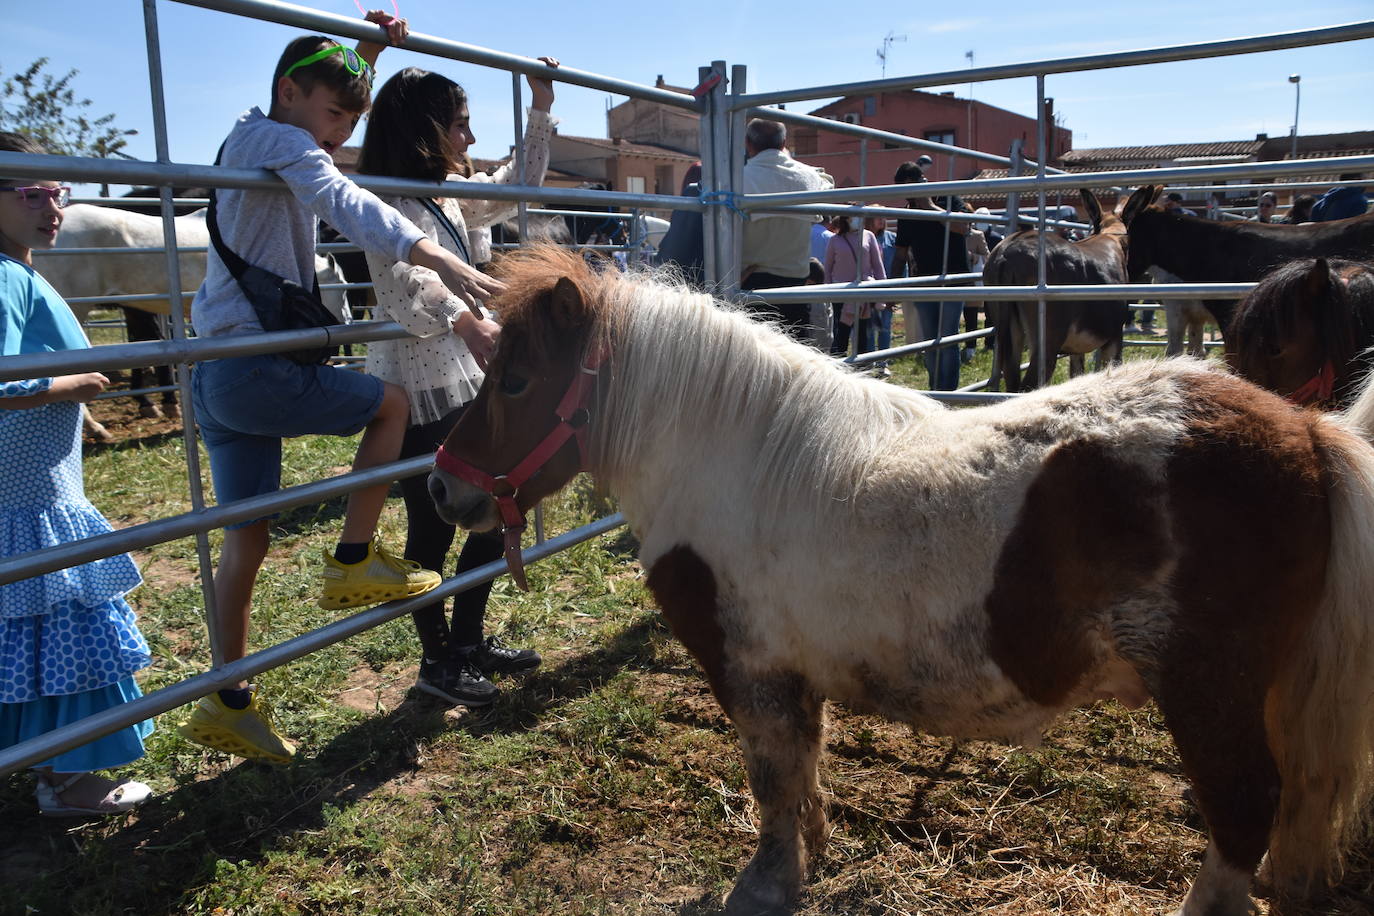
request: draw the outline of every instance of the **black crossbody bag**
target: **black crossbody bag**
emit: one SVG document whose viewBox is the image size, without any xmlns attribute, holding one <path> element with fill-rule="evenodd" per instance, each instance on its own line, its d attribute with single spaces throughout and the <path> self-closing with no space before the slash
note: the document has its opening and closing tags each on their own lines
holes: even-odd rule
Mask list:
<svg viewBox="0 0 1374 916">
<path fill-rule="evenodd" d="M 434 200 L 427 198 L 420 198 L 420 202 L 435 218 L 438 223 L 445 228 L 457 246 L 459 255 L 466 264 L 472 264 L 466 240 L 457 230 L 442 209 Z"/>
<path fill-rule="evenodd" d="M 340 321 L 321 301 L 318 290 L 318 277 L 309 292 L 299 284 L 264 269 L 250 265 L 226 246 L 218 229 L 216 214 L 216 190 L 210 189 L 207 227 L 216 252 L 252 306 L 264 331 L 284 331 L 336 326 Z M 301 365 L 324 365 L 338 353 L 338 345 L 284 351 L 277 354 Z"/>
</svg>

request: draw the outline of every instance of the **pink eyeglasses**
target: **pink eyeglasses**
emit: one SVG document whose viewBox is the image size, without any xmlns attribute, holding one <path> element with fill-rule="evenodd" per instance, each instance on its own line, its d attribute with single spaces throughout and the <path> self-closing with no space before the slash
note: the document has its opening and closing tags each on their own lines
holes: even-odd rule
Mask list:
<svg viewBox="0 0 1374 916">
<path fill-rule="evenodd" d="M 29 187 L 0 187 L 0 192 L 16 192 L 20 195 L 20 199 L 32 210 L 37 210 L 42 208 L 48 200 L 54 201 L 59 209 L 65 208 L 69 204 L 71 195 L 71 188 L 67 186 L 52 188 L 37 186 Z"/>
</svg>

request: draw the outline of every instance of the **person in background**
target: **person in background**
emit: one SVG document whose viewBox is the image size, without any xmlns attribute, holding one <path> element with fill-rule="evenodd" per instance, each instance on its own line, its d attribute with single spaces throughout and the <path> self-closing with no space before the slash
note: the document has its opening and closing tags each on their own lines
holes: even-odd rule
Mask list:
<svg viewBox="0 0 1374 916">
<path fill-rule="evenodd" d="M 787 213 L 756 216 L 744 223 L 741 251 L 741 289 L 747 290 L 804 285 L 808 276 L 813 215 Z M 829 176 L 817 169 L 793 159 L 786 150 L 786 126 L 779 122 L 753 118 L 748 123 L 745 134 L 746 162 L 743 169 L 743 191 L 747 194 L 830 189 L 834 185 Z M 778 321 L 786 332 L 799 341 L 809 342 L 811 305 L 804 303 L 774 304 L 746 297 L 746 307 L 756 314 Z"/>
<path fill-rule="evenodd" d="M 136 564 L 125 553 L 0 586 L 0 750 L 141 697 L 134 673 L 151 664 L 151 653 L 124 596 L 142 582 Z M 5 521 L 0 527 L 0 556 L 8 557 L 112 532 L 112 527 L 84 495 L 80 407 L 105 389 L 109 380 L 99 372 L 0 382 L 0 442 L 5 443 L 5 460 L 0 463 L 0 499 Z M 85 349 L 90 345 L 77 319 L 59 295 L 32 267 L 32 251 L 54 249 L 71 190 L 52 181 L 0 179 L 0 356 Z M 146 719 L 37 764 L 36 802 L 42 815 L 71 816 L 118 814 L 145 802 L 153 793 L 145 783 L 101 777 L 95 771 L 123 766 L 141 758 L 153 723 Z M 0 151 L 42 155 L 46 150 L 25 136 L 0 131 Z"/>
<path fill-rule="evenodd" d="M 1274 222 L 1274 216 L 1277 205 L 1277 198 L 1273 191 L 1264 191 L 1257 200 L 1257 212 L 1248 220 L 1264 223 Z"/>
<path fill-rule="evenodd" d="M 1181 194 L 1177 192 L 1169 192 L 1165 197 L 1163 204 L 1163 209 L 1167 212 L 1172 212 L 1183 216 L 1196 217 L 1198 213 L 1182 206 L 1183 198 Z"/>
<path fill-rule="evenodd" d="M 891 279 L 894 270 L 896 246 L 896 232 L 887 228 L 887 221 L 885 217 L 871 216 L 865 219 L 865 226 L 874 236 L 881 252 L 885 276 Z M 878 303 L 874 306 L 872 319 L 870 323 L 870 335 L 876 334 L 876 339 L 869 342 L 869 350 L 886 350 L 892 347 L 892 326 L 896 303 Z M 889 361 L 883 360 L 875 365 L 874 375 L 881 378 L 889 378 L 891 374 Z M 875 203 L 869 206 L 882 206 Z"/>
<path fill-rule="evenodd" d="M 967 250 L 962 231 L 955 231 L 952 224 L 947 235 L 943 221 L 928 219 L 898 219 L 894 257 L 894 271 L 900 276 L 936 276 L 967 272 Z M 959 301 L 928 302 L 903 304 L 907 342 L 948 337 L 957 334 L 962 305 Z M 958 387 L 960 364 L 959 348 L 955 345 L 928 350 L 925 357 L 931 390 L 951 391 Z M 924 184 L 927 180 L 917 162 L 905 162 L 898 167 L 894 175 L 894 183 Z M 908 198 L 908 208 L 941 212 L 945 209 L 924 195 Z M 949 210 L 962 210 L 962 202 L 957 198 L 945 198 Z"/>
<path fill-rule="evenodd" d="M 1368 209 L 1368 198 L 1363 187 L 1352 185 L 1343 185 L 1331 188 L 1317 200 L 1312 209 L 1312 222 L 1331 221 L 1365 215 Z M 1359 181 L 1363 176 L 1357 172 L 1340 174 L 1339 181 Z"/>
<path fill-rule="evenodd" d="M 862 215 L 845 215 L 835 219 L 836 233 L 828 242 L 824 264 L 826 282 L 831 284 L 886 279 L 881 252 L 873 233 L 864 228 Z M 843 356 L 848 353 L 851 328 L 856 332 L 856 353 L 870 352 L 871 346 L 869 327 L 875 306 L 872 302 L 845 301 L 834 303 L 832 355 Z"/>
<path fill-rule="evenodd" d="M 1309 194 L 1296 195 L 1288 212 L 1279 222 L 1286 224 L 1295 225 L 1313 221 L 1312 212 L 1317 200 L 1316 196 Z"/>
<path fill-rule="evenodd" d="M 670 218 L 670 225 L 661 242 L 653 263 L 657 266 L 673 266 L 688 283 L 697 289 L 704 289 L 704 238 L 703 215 L 700 211 L 672 210 Z M 681 185 L 680 196 L 699 199 L 702 167 L 699 161 L 687 168 Z"/>
</svg>

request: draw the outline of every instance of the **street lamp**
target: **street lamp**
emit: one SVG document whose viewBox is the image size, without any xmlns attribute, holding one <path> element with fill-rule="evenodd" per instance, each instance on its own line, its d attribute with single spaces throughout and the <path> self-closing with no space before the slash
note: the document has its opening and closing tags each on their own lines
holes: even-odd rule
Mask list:
<svg viewBox="0 0 1374 916">
<path fill-rule="evenodd" d="M 1288 76 L 1288 81 L 1294 85 L 1295 89 L 1295 111 L 1292 132 L 1292 141 L 1291 158 L 1295 160 L 1297 157 L 1298 133 L 1298 118 L 1300 99 L 1300 82 L 1301 78 L 1300 74 L 1295 73 Z"/>
</svg>

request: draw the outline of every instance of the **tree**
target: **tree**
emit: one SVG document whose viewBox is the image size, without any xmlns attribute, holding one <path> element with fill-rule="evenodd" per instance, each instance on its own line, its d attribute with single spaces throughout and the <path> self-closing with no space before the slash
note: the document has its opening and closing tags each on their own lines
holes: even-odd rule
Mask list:
<svg viewBox="0 0 1374 916">
<path fill-rule="evenodd" d="M 102 158 L 135 158 L 122 151 L 129 137 L 137 134 L 136 130 L 119 128 L 114 123 L 114 113 L 92 118 L 85 112 L 92 104 L 91 99 L 78 99 L 72 84 L 79 71 L 71 69 L 59 77 L 47 71 L 48 57 L 40 57 L 22 71 L 6 78 L 0 88 L 0 128 L 22 133 L 41 143 L 53 154 Z"/>
</svg>

